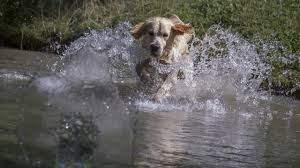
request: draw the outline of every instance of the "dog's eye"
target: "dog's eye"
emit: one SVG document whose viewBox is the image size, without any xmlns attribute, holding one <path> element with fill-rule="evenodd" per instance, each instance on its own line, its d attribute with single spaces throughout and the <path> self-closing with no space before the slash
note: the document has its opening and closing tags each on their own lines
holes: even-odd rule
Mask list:
<svg viewBox="0 0 300 168">
<path fill-rule="evenodd" d="M 151 36 L 154 36 L 154 32 L 150 31 L 152 32 L 149 32 L 150 37 Z"/>
<path fill-rule="evenodd" d="M 168 35 L 169 34 L 165 33 L 164 32 L 163 37 L 168 37 Z"/>
</svg>

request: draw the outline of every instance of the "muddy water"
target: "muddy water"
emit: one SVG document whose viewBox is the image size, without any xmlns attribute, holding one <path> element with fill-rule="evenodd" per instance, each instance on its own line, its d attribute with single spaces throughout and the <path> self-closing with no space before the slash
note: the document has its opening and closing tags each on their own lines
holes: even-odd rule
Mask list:
<svg viewBox="0 0 300 168">
<path fill-rule="evenodd" d="M 79 39 L 72 44 L 61 58 L 54 56 L 24 53 L 12 53 L 6 50 L 1 53 L 0 93 L 0 163 L 1 167 L 101 167 L 113 168 L 134 167 L 237 167 L 300 167 L 300 102 L 292 98 L 269 95 L 269 92 L 259 91 L 259 84 L 270 71 L 268 65 L 263 62 L 250 43 L 229 32 L 216 30 L 216 34 L 203 38 L 203 48 L 194 50 L 191 54 L 202 56 L 195 67 L 195 82 L 192 87 L 186 88 L 182 86 L 173 94 L 183 99 L 168 100 L 162 103 L 151 102 L 144 95 L 140 88 L 133 68 L 143 51 L 128 33 L 128 23 L 124 23 L 117 28 L 91 32 L 91 34 Z M 216 37 L 226 43 L 227 49 L 214 47 Z M 211 48 L 219 51 L 214 54 L 221 54 L 224 50 L 225 58 L 221 55 L 213 59 L 209 58 Z M 3 57 L 3 52 L 11 57 Z M 255 73 L 256 78 L 248 78 Z M 26 59 L 29 64 L 23 64 Z"/>
</svg>

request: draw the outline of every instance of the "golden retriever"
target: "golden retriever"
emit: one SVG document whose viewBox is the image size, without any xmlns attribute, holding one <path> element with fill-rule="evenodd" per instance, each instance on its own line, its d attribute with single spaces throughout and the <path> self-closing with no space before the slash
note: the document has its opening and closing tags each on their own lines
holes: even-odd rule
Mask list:
<svg viewBox="0 0 300 168">
<path fill-rule="evenodd" d="M 161 65 L 174 65 L 182 62 L 188 60 L 190 63 L 192 60 L 188 58 L 188 43 L 193 39 L 194 35 L 194 31 L 191 25 L 183 23 L 177 15 L 173 15 L 169 18 L 161 17 L 153 17 L 148 19 L 144 22 L 139 23 L 132 28 L 131 33 L 135 39 L 142 39 L 142 45 L 148 52 L 149 57 L 137 64 L 136 69 L 137 73 L 141 80 L 145 83 L 150 83 L 150 85 L 159 85 L 158 88 L 152 98 L 156 101 L 160 101 L 166 97 L 171 96 L 169 92 L 176 83 L 178 79 L 185 79 L 185 70 L 181 68 L 172 68 L 172 71 L 162 72 L 158 67 Z"/>
</svg>

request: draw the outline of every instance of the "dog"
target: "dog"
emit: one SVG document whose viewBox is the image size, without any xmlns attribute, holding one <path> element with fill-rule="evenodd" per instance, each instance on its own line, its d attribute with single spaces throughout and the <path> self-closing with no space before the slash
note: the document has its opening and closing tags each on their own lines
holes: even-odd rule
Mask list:
<svg viewBox="0 0 300 168">
<path fill-rule="evenodd" d="M 136 65 L 136 71 L 142 82 L 151 86 L 156 90 L 152 98 L 154 100 L 160 102 L 165 98 L 171 96 L 170 92 L 176 84 L 178 80 L 186 80 L 187 75 L 191 76 L 191 69 L 187 71 L 183 66 L 175 66 L 180 64 L 186 62 L 184 63 L 192 64 L 192 59 L 188 55 L 189 42 L 191 42 L 195 35 L 194 30 L 191 25 L 185 23 L 180 20 L 178 16 L 173 15 L 169 18 L 163 17 L 152 17 L 143 22 L 139 23 L 132 28 L 131 32 L 132 36 L 136 39 L 142 39 L 142 47 L 146 49 L 148 53 L 149 57 L 143 60 Z"/>
</svg>

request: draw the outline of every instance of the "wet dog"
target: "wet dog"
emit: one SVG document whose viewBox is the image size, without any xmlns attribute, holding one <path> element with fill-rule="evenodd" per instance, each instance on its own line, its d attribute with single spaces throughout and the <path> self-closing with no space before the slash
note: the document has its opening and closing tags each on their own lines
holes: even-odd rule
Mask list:
<svg viewBox="0 0 300 168">
<path fill-rule="evenodd" d="M 152 99 L 156 101 L 160 101 L 165 98 L 171 95 L 170 91 L 176 84 L 178 80 L 187 80 L 186 75 L 191 76 L 190 73 L 191 69 L 187 70 L 183 64 L 183 63 L 192 64 L 192 59 L 188 55 L 188 43 L 193 39 L 194 35 L 194 31 L 191 25 L 183 23 L 177 15 L 173 15 L 169 18 L 161 17 L 153 17 L 148 19 L 144 22 L 139 23 L 132 28 L 131 33 L 135 39 L 142 39 L 142 45 L 148 52 L 149 57 L 143 60 L 136 66 L 136 70 L 139 77 L 140 77 L 141 81 L 151 86 L 156 86 Z"/>
</svg>

